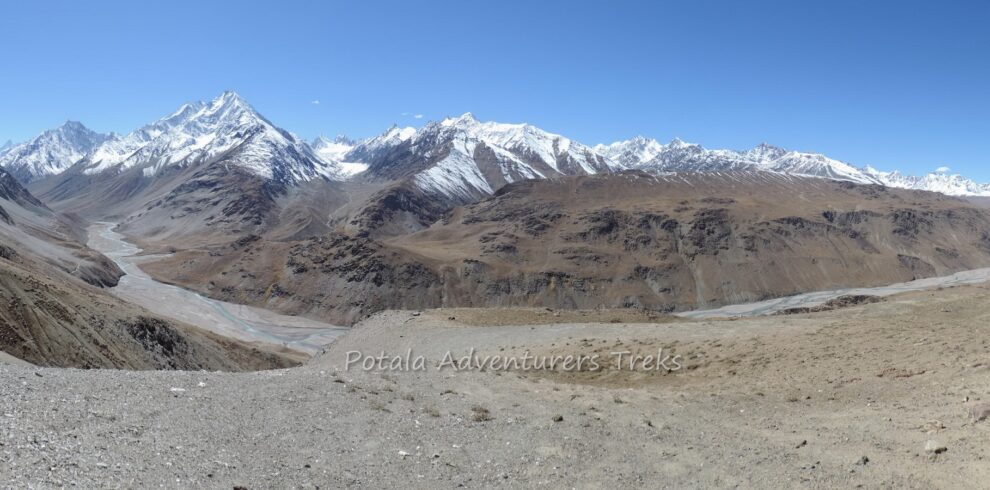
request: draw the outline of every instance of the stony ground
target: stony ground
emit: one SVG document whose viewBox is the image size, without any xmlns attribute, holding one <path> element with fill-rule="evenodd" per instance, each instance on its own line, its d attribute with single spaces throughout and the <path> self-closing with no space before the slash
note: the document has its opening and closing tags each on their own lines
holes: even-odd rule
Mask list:
<svg viewBox="0 0 990 490">
<path fill-rule="evenodd" d="M 303 368 L 252 373 L 82 371 L 0 366 L 0 487 L 117 487 L 314 488 L 409 486 L 415 488 L 484 487 L 613 488 L 617 485 L 662 488 L 981 488 L 990 480 L 990 421 L 977 421 L 990 410 L 990 291 L 983 285 L 901 295 L 880 303 L 815 314 L 740 320 L 646 324 L 601 323 L 495 326 L 480 321 L 458 322 L 459 311 L 384 312 L 357 327 Z M 684 368 L 675 372 L 613 369 L 577 372 L 459 371 L 434 367 L 448 349 L 458 358 L 474 347 L 480 355 L 553 355 L 658 351 L 682 356 Z M 407 349 L 430 360 L 425 371 L 405 372 L 343 370 L 350 351 L 404 356 Z"/>
</svg>

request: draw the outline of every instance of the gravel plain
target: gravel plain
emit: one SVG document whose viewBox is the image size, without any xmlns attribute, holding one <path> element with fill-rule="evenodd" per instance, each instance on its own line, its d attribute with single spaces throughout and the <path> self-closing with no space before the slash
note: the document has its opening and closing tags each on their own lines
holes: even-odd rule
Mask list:
<svg viewBox="0 0 990 490">
<path fill-rule="evenodd" d="M 669 323 L 575 323 L 501 326 L 461 324 L 455 310 L 383 312 L 359 324 L 303 367 L 250 373 L 91 371 L 0 365 L 0 488 L 111 487 L 215 488 L 466 487 L 614 488 L 620 486 L 664 488 L 982 488 L 990 478 L 990 423 L 979 416 L 990 412 L 990 373 L 986 285 L 902 294 L 880 303 L 808 315 Z M 602 369 L 573 372 L 435 369 L 448 350 L 459 357 L 474 348 L 477 355 L 545 355 L 671 352 L 685 359 L 678 371 Z M 429 361 L 423 371 L 344 370 L 351 353 L 422 356 Z"/>
</svg>

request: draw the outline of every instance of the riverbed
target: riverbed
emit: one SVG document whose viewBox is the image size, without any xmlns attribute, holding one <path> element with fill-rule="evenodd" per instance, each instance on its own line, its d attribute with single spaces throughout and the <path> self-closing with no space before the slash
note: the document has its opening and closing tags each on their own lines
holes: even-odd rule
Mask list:
<svg viewBox="0 0 990 490">
<path fill-rule="evenodd" d="M 140 263 L 160 259 L 163 255 L 140 255 L 141 249 L 135 245 L 127 242 L 124 236 L 114 231 L 115 223 L 99 222 L 88 228 L 89 239 L 87 245 L 112 259 L 127 274 L 119 279 L 118 286 L 108 289 L 111 293 L 125 300 L 143 307 L 156 314 L 184 322 L 221 335 L 249 342 L 277 345 L 312 355 L 348 330 L 347 328 L 301 317 L 278 314 L 266 309 L 214 300 L 183 288 L 156 281 L 139 267 Z"/>
<path fill-rule="evenodd" d="M 851 288 L 812 292 L 751 303 L 730 305 L 715 308 L 675 313 L 676 316 L 694 319 L 701 319 L 725 317 L 746 317 L 773 314 L 780 311 L 793 308 L 818 306 L 838 297 L 849 295 L 866 295 L 884 297 L 906 292 L 928 290 L 938 288 L 980 283 L 990 281 L 990 267 L 959 272 L 951 275 L 927 278 L 884 286 L 861 288 Z"/>
<path fill-rule="evenodd" d="M 280 345 L 310 354 L 316 353 L 349 328 L 295 316 L 281 315 L 265 309 L 214 300 L 188 290 L 156 281 L 139 268 L 140 263 L 157 259 L 163 255 L 140 255 L 141 249 L 125 240 L 124 236 L 113 231 L 114 223 L 96 223 L 89 228 L 89 246 L 113 259 L 126 274 L 111 292 L 124 299 L 142 306 L 155 313 L 177 319 L 223 335 L 249 341 Z M 694 319 L 767 315 L 792 308 L 817 306 L 844 295 L 869 295 L 883 297 L 901 293 L 985 282 L 990 280 L 990 268 L 981 268 L 947 275 L 876 287 L 839 289 L 806 293 L 751 303 L 729 305 L 711 309 L 701 309 L 676 313 L 680 317 Z"/>
</svg>

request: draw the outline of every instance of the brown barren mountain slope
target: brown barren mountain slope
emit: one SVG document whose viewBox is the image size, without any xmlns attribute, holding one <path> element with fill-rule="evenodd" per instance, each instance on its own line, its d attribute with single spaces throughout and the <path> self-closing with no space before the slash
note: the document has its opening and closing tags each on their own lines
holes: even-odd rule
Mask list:
<svg viewBox="0 0 990 490">
<path fill-rule="evenodd" d="M 0 351 L 36 365 L 55 367 L 136 369 L 166 369 L 235 371 L 265 369 L 292 366 L 295 362 L 281 355 L 263 351 L 244 343 L 214 335 L 191 326 L 160 318 L 94 287 L 80 282 L 22 251 L 0 259 L 0 347 Z"/>
<path fill-rule="evenodd" d="M 352 322 L 381 309 L 490 306 L 540 306 L 566 308 L 633 307 L 661 311 L 684 310 L 850 286 L 877 286 L 990 265 L 990 212 L 965 201 L 940 194 L 763 173 L 655 175 L 629 171 L 621 174 L 573 177 L 547 181 L 526 181 L 506 186 L 491 198 L 452 210 L 425 231 L 382 236 L 346 230 L 307 240 L 272 242 L 252 236 L 224 247 L 189 250 L 145 267 L 153 275 L 221 299 L 259 305 L 291 313 L 312 315 L 336 322 Z"/>
<path fill-rule="evenodd" d="M 82 244 L 84 232 L 78 221 L 53 212 L 29 193 L 8 174 L 0 168 L 0 209 L 5 219 L 0 220 L 0 352 L 30 363 L 44 366 L 90 368 L 247 370 L 289 366 L 295 363 L 279 354 L 263 352 L 250 345 L 217 336 L 178 322 L 161 319 L 104 291 L 99 287 L 115 285 L 122 272 L 111 260 Z"/>
</svg>

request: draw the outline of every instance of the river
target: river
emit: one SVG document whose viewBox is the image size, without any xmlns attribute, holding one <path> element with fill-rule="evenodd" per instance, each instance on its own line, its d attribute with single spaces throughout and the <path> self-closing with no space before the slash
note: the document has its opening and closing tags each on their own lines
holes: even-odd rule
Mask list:
<svg viewBox="0 0 990 490">
<path fill-rule="evenodd" d="M 944 287 L 981 283 L 990 280 L 990 267 L 959 272 L 951 275 L 921 279 L 884 286 L 863 288 L 850 288 L 806 293 L 751 303 L 730 305 L 712 309 L 687 311 L 673 314 L 685 318 L 700 319 L 724 317 L 741 317 L 766 315 L 790 308 L 818 306 L 832 299 L 847 295 L 869 295 L 883 297 L 905 292 L 926 290 Z"/>
<path fill-rule="evenodd" d="M 265 309 L 213 300 L 188 290 L 156 281 L 138 267 L 139 263 L 160 258 L 162 255 L 138 255 L 141 251 L 138 247 L 126 241 L 122 235 L 113 231 L 114 223 L 96 223 L 89 228 L 88 246 L 112 258 L 126 274 L 111 291 L 119 297 L 144 307 L 152 312 L 186 322 L 222 335 L 249 341 L 281 345 L 312 355 L 349 329 L 300 317 L 281 315 Z M 768 315 L 785 309 L 816 306 L 843 295 L 870 295 L 883 297 L 901 293 L 990 281 L 990 267 L 959 272 L 954 274 L 877 287 L 840 289 L 806 293 L 757 302 L 674 313 L 683 318 L 698 319 Z"/>
<path fill-rule="evenodd" d="M 183 288 L 159 282 L 153 279 L 138 266 L 142 262 L 153 260 L 163 255 L 139 255 L 141 249 L 125 240 L 124 236 L 112 230 L 116 224 L 102 222 L 92 225 L 88 230 L 88 246 L 112 259 L 127 274 L 120 279 L 117 286 L 108 290 L 115 295 L 159 315 L 175 319 L 221 335 L 245 341 L 277 345 L 313 355 L 349 329 L 301 317 L 278 314 L 265 309 L 214 300 Z"/>
</svg>

